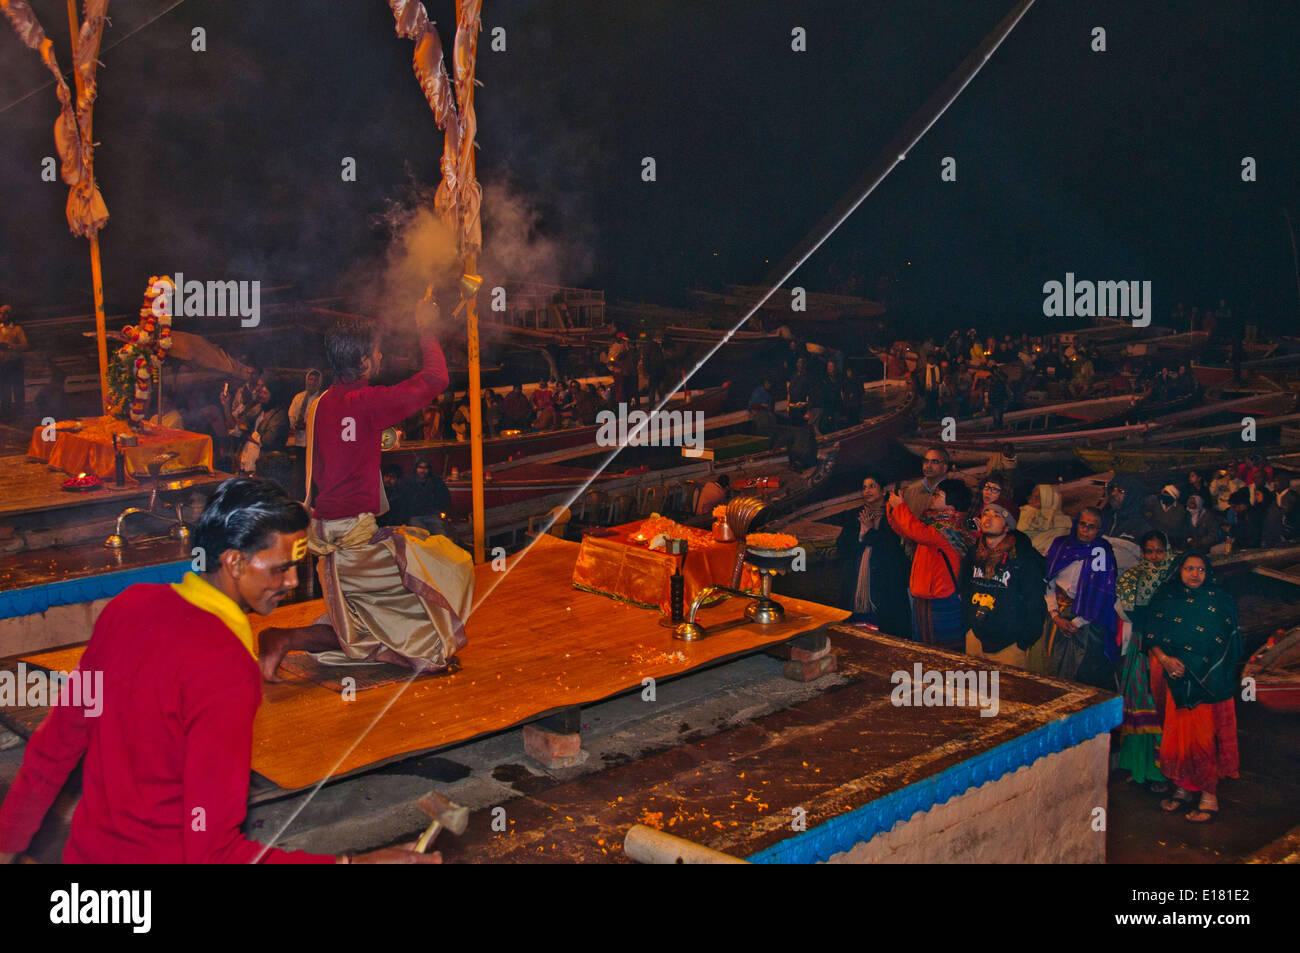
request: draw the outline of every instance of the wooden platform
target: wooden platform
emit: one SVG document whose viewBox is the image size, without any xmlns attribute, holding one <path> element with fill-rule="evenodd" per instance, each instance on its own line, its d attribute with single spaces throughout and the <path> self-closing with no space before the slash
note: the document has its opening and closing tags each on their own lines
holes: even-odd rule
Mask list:
<svg viewBox="0 0 1300 953">
<path fill-rule="evenodd" d="M 863 629 L 835 625 L 830 631 L 847 684 L 792 707 L 536 793 L 507 805 L 508 829 L 493 828 L 491 806 L 472 812 L 466 834 L 439 841 L 445 863 L 627 863 L 622 838 L 633 823 L 648 825 L 717 850 L 763 862 L 820 862 L 906 823 L 918 813 L 937 812 L 952 799 L 984 784 L 991 788 L 1024 766 L 1039 772 L 1045 759 L 1105 733 L 1119 721 L 1121 699 L 1091 687 L 1013 669 L 1001 669 L 998 716 L 984 717 L 973 707 L 899 707 L 892 702 L 896 672 L 976 668 L 978 660 Z M 1105 804 L 1105 740 L 1092 778 L 1063 778 L 1029 787 L 1007 801 L 993 832 L 978 828 L 996 807 L 988 787 L 978 808 L 964 808 L 948 818 L 952 825 L 933 838 L 946 854 L 927 860 L 1072 862 L 1096 854 L 1100 835 L 1086 822 L 1094 804 Z M 796 810 L 802 812 L 804 826 L 792 824 Z"/>
<path fill-rule="evenodd" d="M 0 520 L 9 520 L 39 512 L 88 508 L 93 509 L 110 502 L 119 509 L 147 500 L 151 486 L 146 478 L 143 482 L 128 479 L 125 487 L 117 487 L 109 479 L 101 490 L 77 494 L 62 490 L 62 484 L 68 480 L 68 474 L 22 455 L 0 456 Z M 217 471 L 210 474 L 189 475 L 183 478 L 186 485 L 206 491 L 232 475 Z"/>
<path fill-rule="evenodd" d="M 466 624 L 469 644 L 459 655 L 463 667 L 458 673 L 358 692 L 355 702 L 343 702 L 337 693 L 303 680 L 267 685 L 255 727 L 252 770 L 283 790 L 295 790 L 394 760 L 461 743 L 541 718 L 564 708 L 592 703 L 642 687 L 642 678 L 667 679 L 776 644 L 848 616 L 845 611 L 781 596 L 789 620 L 779 625 L 725 624 L 742 618 L 742 605 L 734 599 L 699 615 L 717 633 L 695 644 L 673 640 L 671 630 L 658 624 L 660 614 L 573 589 L 570 580 L 579 545 L 544 536 L 533 549 L 516 557 L 504 576 L 485 564 L 477 567 L 476 610 Z M 279 608 L 270 617 L 252 617 L 255 632 L 269 625 L 307 625 L 324 612 L 320 601 Z M 71 672 L 84 647 L 31 656 L 25 662 Z"/>
</svg>

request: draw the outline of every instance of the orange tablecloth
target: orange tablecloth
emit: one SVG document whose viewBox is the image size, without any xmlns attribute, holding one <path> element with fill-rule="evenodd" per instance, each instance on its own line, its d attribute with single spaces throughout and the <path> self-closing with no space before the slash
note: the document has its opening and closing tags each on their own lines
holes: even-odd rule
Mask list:
<svg viewBox="0 0 1300 953">
<path fill-rule="evenodd" d="M 670 578 L 680 558 L 659 550 L 649 551 L 646 543 L 630 540 L 642 523 L 638 521 L 613 527 L 614 535 L 601 537 L 592 535 L 584 536 L 574 570 L 573 583 L 576 587 L 648 608 L 656 608 L 667 615 L 671 609 Z M 738 544 L 712 541 L 704 547 L 692 546 L 688 551 L 683 571 L 686 610 L 703 587 L 713 584 L 730 585 Z M 760 578 L 746 566 L 742 579 L 742 588 L 757 590 Z"/>
<path fill-rule="evenodd" d="M 106 481 L 115 477 L 113 435 L 132 433 L 127 423 L 112 417 L 80 418 L 81 432 L 58 431 L 53 442 L 43 439 L 45 427 L 35 427 L 28 451 L 29 457 L 74 475 L 87 471 Z M 138 435 L 138 446 L 124 448 L 127 475 L 147 475 L 147 462 L 160 452 L 175 451 L 179 456 L 167 464 L 162 472 L 200 466 L 211 470 L 213 462 L 213 446 L 210 436 L 159 426 L 151 426 L 150 431 Z M 63 421 L 58 426 L 66 426 L 73 421 Z"/>
</svg>

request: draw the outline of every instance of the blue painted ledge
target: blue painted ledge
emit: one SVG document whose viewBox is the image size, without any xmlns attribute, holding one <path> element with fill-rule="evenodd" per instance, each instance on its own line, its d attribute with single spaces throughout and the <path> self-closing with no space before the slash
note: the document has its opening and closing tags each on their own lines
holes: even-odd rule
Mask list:
<svg viewBox="0 0 1300 953">
<path fill-rule="evenodd" d="M 808 864 L 827 861 L 832 856 L 893 828 L 895 824 L 987 782 L 1000 778 L 1051 754 L 1061 751 L 1115 728 L 1122 721 L 1122 698 L 1117 697 L 1043 726 L 1024 736 L 977 755 L 924 780 L 893 792 L 805 832 L 800 833 L 748 857 L 754 863 Z"/>
<path fill-rule="evenodd" d="M 76 604 L 115 596 L 134 583 L 169 583 L 181 581 L 185 573 L 191 569 L 191 560 L 168 563 L 99 574 L 42 585 L 0 592 L 0 620 L 43 612 L 54 606 Z"/>
</svg>

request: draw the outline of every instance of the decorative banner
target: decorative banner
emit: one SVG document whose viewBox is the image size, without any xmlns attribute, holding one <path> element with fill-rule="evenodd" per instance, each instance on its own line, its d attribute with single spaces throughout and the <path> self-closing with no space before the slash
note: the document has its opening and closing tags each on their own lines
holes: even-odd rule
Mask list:
<svg viewBox="0 0 1300 953">
<path fill-rule="evenodd" d="M 58 65 L 53 48 L 26 0 L 0 0 L 0 8 L 10 21 L 22 42 L 37 52 L 53 76 L 61 108 L 54 130 L 56 149 L 61 159 L 61 177 L 71 188 L 66 209 L 68 224 L 73 234 L 88 238 L 93 238 L 108 220 L 108 211 L 93 177 L 93 144 L 90 133 L 94 101 L 97 95 L 96 75 L 97 55 L 109 0 L 86 0 L 86 17 L 80 29 L 74 68 L 82 83 L 82 90 L 74 106 L 71 92 Z"/>
<path fill-rule="evenodd" d="M 477 254 L 482 244 L 480 220 L 481 189 L 474 175 L 472 154 L 476 133 L 476 119 L 472 103 L 477 37 L 480 27 L 481 0 L 458 0 L 454 63 L 457 77 L 454 89 L 446 70 L 440 38 L 422 3 L 411 0 L 388 0 L 395 18 L 397 35 L 416 41 L 413 68 L 440 130 L 444 131 L 444 150 L 441 162 L 442 179 L 435 194 L 435 206 L 438 212 L 456 221 L 461 255 Z"/>
</svg>

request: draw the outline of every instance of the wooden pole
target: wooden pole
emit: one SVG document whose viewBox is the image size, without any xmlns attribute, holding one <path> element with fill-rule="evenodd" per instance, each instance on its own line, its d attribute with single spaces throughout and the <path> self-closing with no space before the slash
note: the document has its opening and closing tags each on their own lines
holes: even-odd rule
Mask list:
<svg viewBox="0 0 1300 953">
<path fill-rule="evenodd" d="M 95 316 L 102 413 L 108 414 L 110 405 L 108 370 L 106 320 L 104 308 L 102 270 L 97 234 L 89 238 L 92 275 L 93 297 Z M 69 17 L 74 79 L 78 97 L 82 96 L 84 83 L 76 67 L 76 62 L 79 28 L 76 0 L 67 0 L 67 11 Z M 92 122 L 89 117 L 84 135 L 88 141 L 92 141 Z M 87 165 L 87 173 L 93 176 L 93 151 Z M 98 54 L 97 48 L 94 55 Z"/>
<path fill-rule="evenodd" d="M 485 507 L 479 335 L 477 307 L 477 287 L 467 303 L 467 358 L 469 370 L 469 394 L 471 433 L 471 477 L 472 499 L 473 555 L 474 563 L 479 564 L 485 561 Z M 476 33 L 471 39 L 468 75 L 464 100 L 459 106 L 462 114 L 473 109 L 477 40 Z M 468 150 L 468 180 L 470 184 L 476 184 L 476 162 L 472 142 Z M 477 249 L 465 257 L 465 274 L 477 275 Z M 457 10 L 459 26 L 461 10 L 458 2 Z M 460 237 L 463 244 L 465 236 L 462 232 Z"/>
<path fill-rule="evenodd" d="M 469 390 L 470 416 L 473 542 L 473 557 L 476 564 L 485 562 L 485 511 L 482 410 L 480 375 L 480 355 L 476 291 L 467 303 L 467 355 L 469 371 Z M 465 266 L 468 274 L 477 274 L 477 254 L 467 256 Z"/>
</svg>

